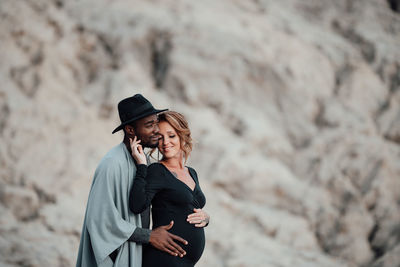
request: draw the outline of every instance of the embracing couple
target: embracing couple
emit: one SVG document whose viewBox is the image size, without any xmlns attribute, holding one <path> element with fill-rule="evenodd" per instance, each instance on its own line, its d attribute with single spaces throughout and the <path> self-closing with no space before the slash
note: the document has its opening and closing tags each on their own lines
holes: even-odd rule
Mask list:
<svg viewBox="0 0 400 267">
<path fill-rule="evenodd" d="M 113 132 L 124 130 L 124 141 L 110 150 L 101 161 L 95 172 L 89 195 L 76 265 L 78 267 L 107 266 L 142 267 L 187 267 L 194 266 L 203 253 L 205 242 L 204 227 L 208 225 L 209 217 L 203 210 L 206 200 L 200 186 L 196 171 L 192 168 L 185 165 L 192 149 L 191 133 L 186 120 L 182 114 L 172 111 L 155 109 L 151 103 L 139 93 L 131 97 L 124 99 L 117 105 L 121 123 Z M 143 151 L 144 147 L 152 148 L 150 154 L 157 149 L 163 155 L 159 161 L 148 166 L 149 158 Z M 150 218 L 150 206 L 152 206 L 152 218 L 153 228 L 149 230 Z"/>
</svg>

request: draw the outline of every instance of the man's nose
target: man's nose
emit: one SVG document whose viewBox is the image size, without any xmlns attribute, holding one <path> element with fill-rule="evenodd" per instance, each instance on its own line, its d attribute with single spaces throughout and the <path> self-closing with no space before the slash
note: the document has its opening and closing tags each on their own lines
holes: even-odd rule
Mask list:
<svg viewBox="0 0 400 267">
<path fill-rule="evenodd" d="M 159 134 L 159 129 L 160 131 L 158 124 L 157 122 L 154 127 L 154 131 L 153 129 L 154 133 Z"/>
</svg>

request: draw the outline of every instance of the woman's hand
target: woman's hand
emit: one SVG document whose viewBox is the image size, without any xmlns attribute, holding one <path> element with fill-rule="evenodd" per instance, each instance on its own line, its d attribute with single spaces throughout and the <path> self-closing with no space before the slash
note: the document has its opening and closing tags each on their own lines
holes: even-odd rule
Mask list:
<svg viewBox="0 0 400 267">
<path fill-rule="evenodd" d="M 130 142 L 130 145 L 133 157 L 137 163 L 138 164 L 147 164 L 147 160 L 145 155 L 143 151 L 143 148 L 139 143 L 142 141 L 137 139 L 136 135 L 132 141 L 132 138 L 129 138 Z"/>
<path fill-rule="evenodd" d="M 204 227 L 208 225 L 210 218 L 210 217 L 206 212 L 201 209 L 194 209 L 194 213 L 188 215 L 187 220 L 190 224 L 195 224 L 195 227 Z"/>
</svg>

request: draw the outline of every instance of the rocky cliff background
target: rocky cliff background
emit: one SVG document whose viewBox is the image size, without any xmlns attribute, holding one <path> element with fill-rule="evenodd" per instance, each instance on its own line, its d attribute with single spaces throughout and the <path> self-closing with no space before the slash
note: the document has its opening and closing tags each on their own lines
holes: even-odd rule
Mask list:
<svg viewBox="0 0 400 267">
<path fill-rule="evenodd" d="M 122 138 L 122 134 L 110 135 L 119 122 L 116 105 L 120 99 L 138 93 L 144 94 L 158 108 L 169 108 L 184 113 L 189 121 L 197 144 L 189 164 L 197 169 L 207 200 L 206 210 L 212 215 L 211 225 L 206 229 L 207 245 L 198 266 L 254 267 L 261 266 L 400 266 L 400 1 L 368 0 L 282 0 L 222 1 L 154 0 L 142 1 L 120 0 L 83 0 L 79 1 L 47 0 L 0 0 L 0 266 L 74 266 L 86 202 L 93 173 L 101 157 Z"/>
</svg>

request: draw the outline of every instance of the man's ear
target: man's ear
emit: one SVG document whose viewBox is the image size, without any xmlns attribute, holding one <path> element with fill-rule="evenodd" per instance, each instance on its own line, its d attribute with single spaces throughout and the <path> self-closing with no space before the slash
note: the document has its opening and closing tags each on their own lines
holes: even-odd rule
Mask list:
<svg viewBox="0 0 400 267">
<path fill-rule="evenodd" d="M 125 125 L 124 127 L 125 131 L 128 135 L 132 135 L 133 136 L 135 135 L 135 131 L 133 126 L 129 125 Z"/>
</svg>

